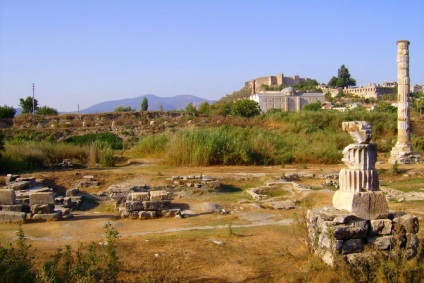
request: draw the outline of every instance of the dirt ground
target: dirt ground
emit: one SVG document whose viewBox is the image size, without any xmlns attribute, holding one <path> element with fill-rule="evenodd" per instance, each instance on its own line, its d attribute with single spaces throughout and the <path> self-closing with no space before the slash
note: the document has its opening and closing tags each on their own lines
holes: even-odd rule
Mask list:
<svg viewBox="0 0 424 283">
<path fill-rule="evenodd" d="M 122 264 L 120 278 L 125 281 L 144 282 L 147 277 L 156 277 L 162 282 L 304 282 L 305 276 L 310 276 L 309 282 L 327 282 L 336 275 L 329 271 L 324 274 L 311 270 L 308 262 L 302 233 L 298 231 L 300 226 L 299 222 L 306 206 L 320 206 L 331 205 L 333 191 L 325 190 L 312 190 L 299 193 L 295 197 L 299 202 L 299 206 L 293 210 L 280 210 L 264 209 L 257 206 L 254 200 L 244 193 L 246 189 L 265 184 L 282 176 L 287 172 L 303 172 L 318 175 L 336 174 L 346 165 L 306 165 L 282 166 L 184 167 L 171 167 L 162 165 L 156 160 L 128 160 L 121 166 L 111 169 L 87 169 L 35 172 L 28 174 L 42 180 L 47 185 L 61 191 L 73 188 L 78 180 L 87 175 L 93 175 L 101 183 L 98 187 L 86 189 L 86 192 L 95 194 L 104 190 L 112 184 L 161 185 L 172 176 L 207 175 L 216 178 L 232 191 L 218 193 L 186 194 L 172 202 L 177 206 L 187 206 L 204 202 L 219 203 L 229 214 L 208 214 L 179 219 L 134 220 L 120 219 L 113 209 L 113 204 L 109 201 L 103 201 L 93 209 L 73 212 L 74 217 L 68 220 L 39 223 L 25 223 L 23 229 L 38 263 L 48 258 L 58 249 L 66 245 L 77 246 L 79 242 L 86 246 L 92 242 L 98 243 L 104 241 L 104 226 L 109 223 L 118 230 L 120 237 L 118 241 L 118 252 Z M 402 173 L 396 176 L 381 173 L 380 178 L 386 181 L 419 178 L 424 174 L 424 164 L 399 166 Z M 415 202 L 389 203 L 390 209 L 410 211 L 421 217 L 424 216 L 423 201 Z M 1 224 L 0 229 L 0 243 L 7 243 L 16 239 L 17 224 Z M 324 180 L 316 178 L 303 179 L 298 184 L 307 187 L 320 187 Z M 389 164 L 378 164 L 377 169 L 391 170 Z"/>
</svg>

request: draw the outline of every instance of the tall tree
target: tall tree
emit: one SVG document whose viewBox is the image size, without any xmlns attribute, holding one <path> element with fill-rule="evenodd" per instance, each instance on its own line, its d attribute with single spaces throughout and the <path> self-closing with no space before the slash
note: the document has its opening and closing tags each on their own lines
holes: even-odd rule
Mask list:
<svg viewBox="0 0 424 283">
<path fill-rule="evenodd" d="M 20 102 L 19 104 L 22 109 L 22 113 L 26 114 L 28 113 L 32 113 L 33 111 L 33 105 L 35 106 L 35 110 L 37 110 L 38 106 L 38 102 L 37 99 L 34 99 L 34 105 L 33 102 L 33 98 L 30 96 L 29 95 L 26 99 L 20 98 Z"/>
<path fill-rule="evenodd" d="M 337 77 L 333 76 L 330 80 L 328 84 L 329 86 L 334 87 L 340 87 L 355 86 L 356 84 L 356 80 L 353 78 L 351 78 L 349 70 L 346 68 L 344 64 L 338 70 L 338 75 Z"/>
<path fill-rule="evenodd" d="M 148 109 L 148 99 L 145 97 L 144 97 L 141 104 L 141 111 L 147 111 Z"/>
</svg>

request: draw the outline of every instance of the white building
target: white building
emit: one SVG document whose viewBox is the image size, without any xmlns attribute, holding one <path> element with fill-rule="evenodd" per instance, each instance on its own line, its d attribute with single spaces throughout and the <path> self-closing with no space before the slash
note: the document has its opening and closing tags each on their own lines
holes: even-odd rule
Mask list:
<svg viewBox="0 0 424 283">
<path fill-rule="evenodd" d="M 296 93 L 293 87 L 288 87 L 280 91 L 264 91 L 250 95 L 250 100 L 254 100 L 259 104 L 262 111 L 266 112 L 271 109 L 281 109 L 286 112 L 297 112 L 301 110 L 303 106 L 310 103 L 314 103 L 320 101 L 322 105 L 325 101 L 325 95 L 322 93 Z"/>
</svg>

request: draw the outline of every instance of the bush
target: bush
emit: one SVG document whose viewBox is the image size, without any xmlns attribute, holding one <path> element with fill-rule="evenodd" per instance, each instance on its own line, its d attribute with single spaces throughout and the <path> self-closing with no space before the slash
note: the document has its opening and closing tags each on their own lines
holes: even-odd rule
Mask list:
<svg viewBox="0 0 424 283">
<path fill-rule="evenodd" d="M 35 270 L 32 258 L 29 255 L 30 246 L 26 244 L 24 234 L 20 226 L 18 233 L 17 247 L 15 249 L 11 243 L 10 248 L 0 248 L 0 281 L 5 283 L 36 282 L 118 282 L 118 276 L 120 263 L 117 254 L 117 241 L 119 233 L 109 224 L 105 224 L 105 230 L 106 240 L 100 245 L 93 243 L 85 249 L 81 243 L 75 252 L 70 246 L 65 246 L 65 251 L 58 250 L 51 259 L 43 263 L 39 269 Z"/>
<path fill-rule="evenodd" d="M 57 110 L 53 108 L 47 106 L 37 107 L 36 114 L 39 115 L 50 115 L 52 116 L 57 115 L 59 114 Z"/>
<path fill-rule="evenodd" d="M 2 106 L 0 106 L 0 118 L 14 118 L 15 114 L 16 114 L 16 110 L 12 107 L 10 107 L 6 105 Z"/>
<path fill-rule="evenodd" d="M 246 99 L 242 99 L 234 102 L 233 106 L 232 104 L 231 114 L 235 116 L 250 117 L 252 117 L 260 114 L 260 109 L 259 104 L 255 101 Z"/>
</svg>

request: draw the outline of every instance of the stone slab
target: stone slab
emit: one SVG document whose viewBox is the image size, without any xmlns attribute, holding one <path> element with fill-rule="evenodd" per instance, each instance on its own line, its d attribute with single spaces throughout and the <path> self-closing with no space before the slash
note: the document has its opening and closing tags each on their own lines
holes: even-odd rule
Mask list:
<svg viewBox="0 0 424 283">
<path fill-rule="evenodd" d="M 167 208 L 167 206 L 171 203 L 168 201 L 143 201 L 143 204 L 144 210 L 149 211 L 159 211 Z"/>
<path fill-rule="evenodd" d="M 333 199 L 333 204 L 334 208 L 351 212 L 359 218 L 368 220 L 372 219 L 387 218 L 389 213 L 386 199 L 382 191 L 366 192 L 354 193 L 356 192 L 348 192 L 339 190 L 334 193 Z"/>
<path fill-rule="evenodd" d="M 54 194 L 51 192 L 38 192 L 36 193 L 31 193 L 29 196 L 30 205 L 39 204 L 55 204 L 54 199 Z"/>
<path fill-rule="evenodd" d="M 132 201 L 146 201 L 150 200 L 150 196 L 149 192 L 133 192 L 128 194 L 127 200 Z"/>
<path fill-rule="evenodd" d="M 7 186 L 9 189 L 20 190 L 28 189 L 34 185 L 35 184 L 31 181 L 21 181 L 17 182 L 13 182 L 8 184 Z"/>
<path fill-rule="evenodd" d="M 14 190 L 8 189 L 0 189 L 0 205 L 11 205 L 15 204 L 16 200 L 16 195 Z"/>
<path fill-rule="evenodd" d="M 22 222 L 25 221 L 26 217 L 26 213 L 22 212 L 4 211 L 0 211 L 0 223 Z"/>
<path fill-rule="evenodd" d="M 150 194 L 150 200 L 152 201 L 165 200 L 169 200 L 170 196 L 169 192 L 168 192 L 164 190 L 159 190 L 161 191 L 151 191 Z"/>
<path fill-rule="evenodd" d="M 34 214 L 31 219 L 34 220 L 50 221 L 54 221 L 61 220 L 62 218 L 62 211 L 59 210 L 52 213 L 42 214 Z"/>
<path fill-rule="evenodd" d="M 23 212 L 27 212 L 28 210 L 28 205 L 26 204 L 16 204 L 12 205 L 3 205 L 2 207 L 2 211 L 6 211 Z"/>
</svg>

